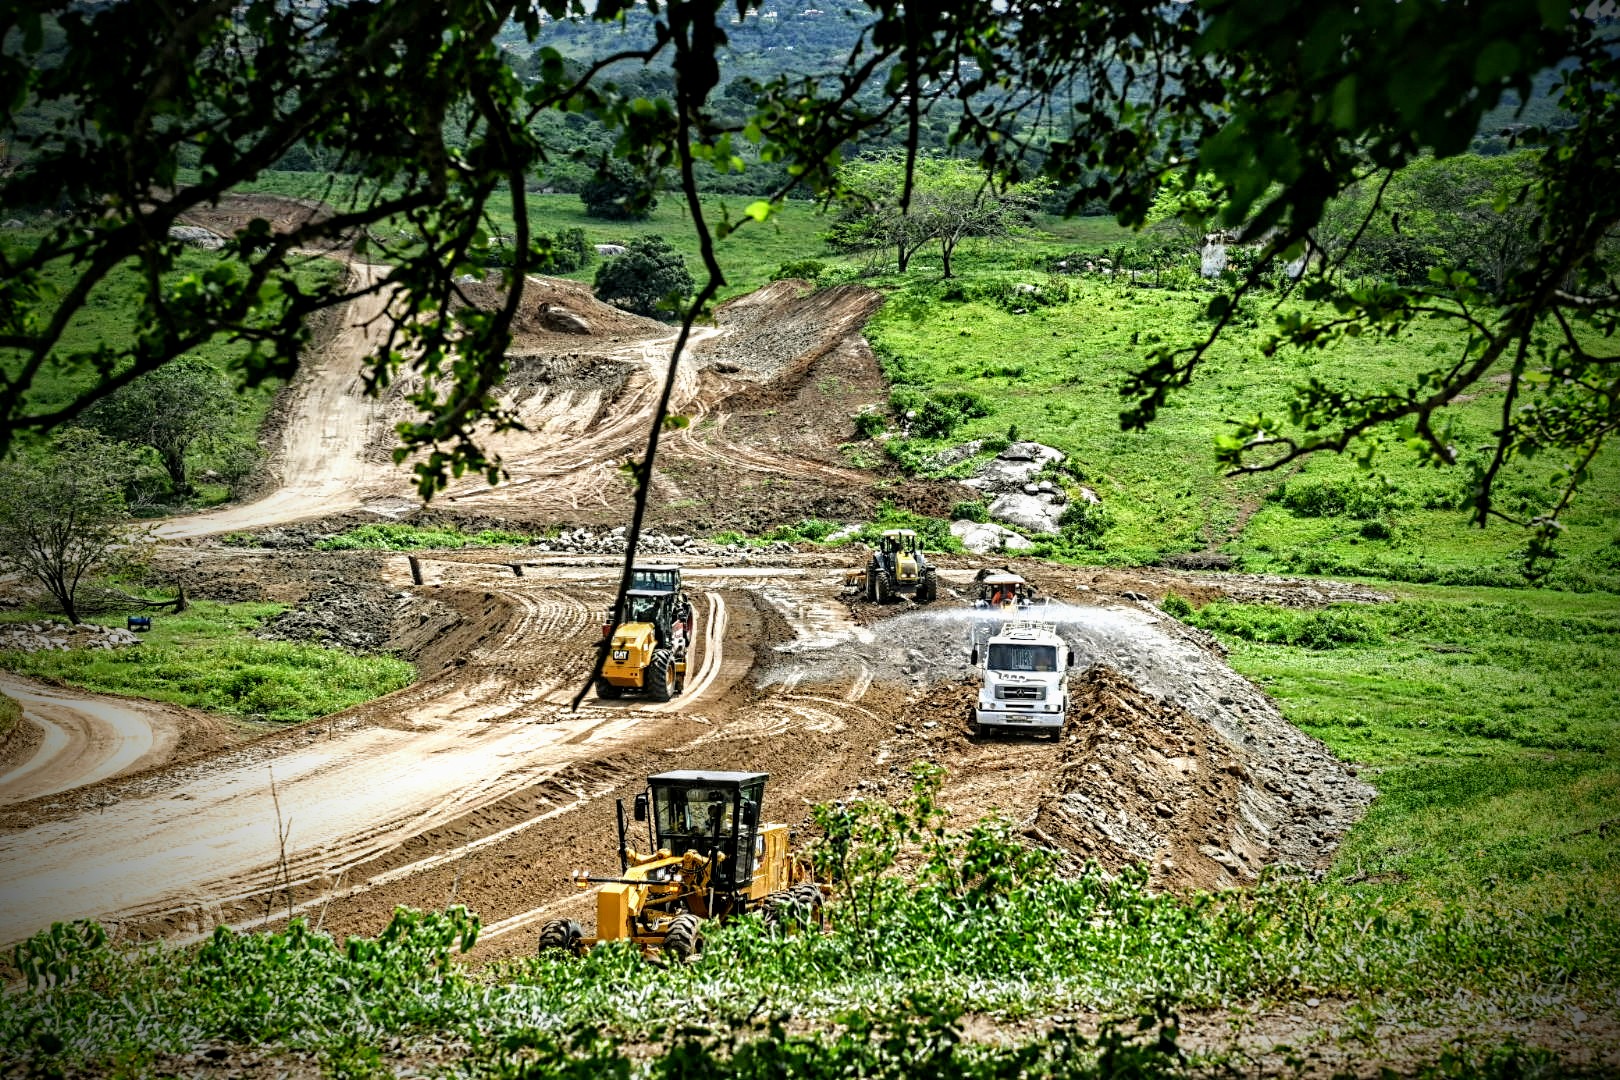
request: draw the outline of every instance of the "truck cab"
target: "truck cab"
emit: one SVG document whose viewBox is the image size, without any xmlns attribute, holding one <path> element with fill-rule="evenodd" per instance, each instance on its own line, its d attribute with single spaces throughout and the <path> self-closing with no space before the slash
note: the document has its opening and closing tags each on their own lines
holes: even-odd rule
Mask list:
<svg viewBox="0 0 1620 1080">
<path fill-rule="evenodd" d="M 980 670 L 981 682 L 978 699 L 969 716 L 970 730 L 977 734 L 996 729 L 1014 729 L 1060 736 L 1068 706 L 1068 674 L 1074 663 L 1073 653 L 1052 625 L 1033 622 L 1010 622 L 973 649 L 972 662 Z"/>
</svg>

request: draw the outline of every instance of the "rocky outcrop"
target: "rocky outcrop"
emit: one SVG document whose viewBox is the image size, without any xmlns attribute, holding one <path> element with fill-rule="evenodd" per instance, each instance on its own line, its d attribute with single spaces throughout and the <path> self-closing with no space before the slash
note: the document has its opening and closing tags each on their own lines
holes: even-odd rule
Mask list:
<svg viewBox="0 0 1620 1080">
<path fill-rule="evenodd" d="M 956 520 L 950 527 L 951 532 L 963 545 L 965 549 L 976 554 L 992 554 L 1004 551 L 1023 551 L 1033 547 L 1032 542 L 1021 534 L 994 523 L 980 523 L 967 520 Z"/>
<path fill-rule="evenodd" d="M 219 250 L 225 246 L 224 238 L 208 229 L 195 226 L 175 225 L 170 227 L 168 234 L 170 239 L 178 240 L 190 246 L 206 250 Z"/>
</svg>

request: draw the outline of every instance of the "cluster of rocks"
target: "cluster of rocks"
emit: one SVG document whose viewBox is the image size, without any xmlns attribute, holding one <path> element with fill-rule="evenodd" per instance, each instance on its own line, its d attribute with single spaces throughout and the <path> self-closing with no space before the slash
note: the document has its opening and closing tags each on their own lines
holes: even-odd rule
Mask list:
<svg viewBox="0 0 1620 1080">
<path fill-rule="evenodd" d="M 73 625 L 48 621 L 0 625 L 0 651 L 40 652 L 47 651 L 66 651 L 72 649 L 94 649 L 111 650 L 137 644 L 140 640 L 137 634 L 126 629 L 82 623 Z"/>
<path fill-rule="evenodd" d="M 175 225 L 170 227 L 168 234 L 169 238 L 203 250 L 218 250 L 224 247 L 225 239 L 209 229 L 193 226 Z"/>
<path fill-rule="evenodd" d="M 751 545 L 737 544 L 716 544 L 703 539 L 686 535 L 672 535 L 654 532 L 643 532 L 638 547 L 638 557 L 673 555 L 789 554 L 796 550 L 793 544 L 782 541 Z M 555 537 L 537 540 L 527 550 L 534 552 L 572 554 L 623 554 L 626 548 L 626 528 L 621 526 L 604 533 L 596 533 L 583 527 L 564 531 Z"/>
<path fill-rule="evenodd" d="M 404 608 L 413 600 L 410 593 L 388 593 L 374 586 L 338 581 L 328 588 L 312 594 L 297 607 L 288 609 L 269 619 L 254 634 L 261 639 L 322 643 L 367 652 L 382 649 L 391 638 Z"/>
<path fill-rule="evenodd" d="M 952 523 L 952 532 L 968 550 L 978 553 L 1025 550 L 1032 546 L 1026 534 L 1055 535 L 1061 530 L 1060 521 L 1071 498 L 1063 487 L 1039 475 L 1050 466 L 1060 463 L 1067 457 L 1060 450 L 1034 442 L 1014 442 L 960 483 L 984 494 L 989 501 L 988 513 L 993 522 L 983 523 L 961 520 Z M 945 466 L 965 459 L 982 449 L 982 443 L 970 443 L 941 452 L 935 459 Z M 1100 501 L 1093 490 L 1081 486 L 1078 497 L 1094 504 Z"/>
</svg>

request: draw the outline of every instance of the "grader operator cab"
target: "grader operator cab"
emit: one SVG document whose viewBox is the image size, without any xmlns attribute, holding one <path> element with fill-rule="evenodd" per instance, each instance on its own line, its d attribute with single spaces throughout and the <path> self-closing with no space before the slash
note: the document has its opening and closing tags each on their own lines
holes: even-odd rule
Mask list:
<svg viewBox="0 0 1620 1080">
<path fill-rule="evenodd" d="M 928 561 L 915 532 L 906 528 L 883 532 L 879 546 L 871 553 L 866 570 L 847 573 L 844 584 L 847 590 L 864 593 L 866 600 L 880 604 L 889 603 L 903 595 L 911 595 L 918 604 L 935 601 L 938 594 L 937 571 Z"/>
<path fill-rule="evenodd" d="M 617 805 L 620 869 L 618 876 L 596 876 L 580 870 L 572 878 L 582 889 L 597 885 L 597 936 L 586 937 L 576 922 L 558 919 L 543 925 L 539 948 L 578 951 L 604 941 L 630 940 L 648 950 L 657 949 L 676 959 L 685 959 L 700 950 L 705 922 L 762 910 L 768 923 L 818 919 L 824 895 L 812 879 L 808 865 L 788 853 L 788 825 L 759 822 L 767 773 L 683 770 L 655 774 L 633 804 L 633 820 L 647 823 L 649 851 L 645 854 L 633 848 L 622 799 Z"/>
<path fill-rule="evenodd" d="M 609 639 L 609 652 L 596 687 L 599 697 L 613 699 L 626 692 L 642 692 L 659 701 L 667 701 L 682 691 L 687 671 L 687 657 L 694 630 L 693 608 L 682 587 L 680 566 L 647 566 L 633 568 L 631 589 L 625 595 L 624 620 L 615 627 L 611 610 L 604 619 L 603 636 Z"/>
</svg>

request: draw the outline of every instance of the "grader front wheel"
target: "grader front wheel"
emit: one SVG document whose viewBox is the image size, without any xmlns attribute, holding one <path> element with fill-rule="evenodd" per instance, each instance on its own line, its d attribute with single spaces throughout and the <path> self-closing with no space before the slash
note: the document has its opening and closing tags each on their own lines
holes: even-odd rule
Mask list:
<svg viewBox="0 0 1620 1080">
<path fill-rule="evenodd" d="M 689 912 L 677 916 L 672 923 L 662 943 L 662 951 L 673 960 L 684 962 L 701 952 L 703 938 L 702 931 L 702 918 Z"/>
</svg>

